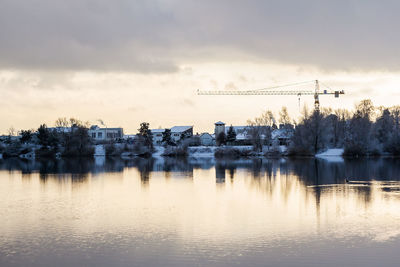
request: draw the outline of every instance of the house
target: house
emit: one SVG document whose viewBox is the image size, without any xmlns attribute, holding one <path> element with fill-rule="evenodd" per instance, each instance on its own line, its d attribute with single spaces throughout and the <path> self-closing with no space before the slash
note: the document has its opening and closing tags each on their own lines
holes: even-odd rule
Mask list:
<svg viewBox="0 0 400 267">
<path fill-rule="evenodd" d="M 88 132 L 90 137 L 94 140 L 97 141 L 113 141 L 121 139 L 124 137 L 123 128 L 101 128 L 96 125 L 94 125 L 90 127 Z"/>
<path fill-rule="evenodd" d="M 236 139 L 235 144 L 238 145 L 250 145 L 251 143 L 251 136 L 249 130 L 249 126 L 232 126 L 232 127 L 236 134 Z M 226 137 L 228 134 L 228 132 L 231 126 L 227 127 L 224 128 Z"/>
<path fill-rule="evenodd" d="M 163 133 L 164 133 L 166 129 L 152 129 L 151 132 L 153 136 L 153 144 L 156 145 L 161 145 L 162 143 L 163 137 Z"/>
<path fill-rule="evenodd" d="M 188 138 L 193 136 L 193 126 L 175 126 L 171 128 L 171 140 L 176 143 L 180 141 L 180 140 L 184 138 Z"/>
<path fill-rule="evenodd" d="M 208 133 L 202 133 L 199 138 L 200 138 L 200 144 L 204 146 L 210 146 L 214 145 L 214 139 L 212 135 Z"/>
<path fill-rule="evenodd" d="M 289 127 L 281 127 L 283 128 L 276 129 L 272 131 L 271 135 L 272 143 L 275 144 L 282 146 L 288 146 L 290 143 L 290 139 L 292 138 L 294 131 L 294 129 Z"/>
</svg>

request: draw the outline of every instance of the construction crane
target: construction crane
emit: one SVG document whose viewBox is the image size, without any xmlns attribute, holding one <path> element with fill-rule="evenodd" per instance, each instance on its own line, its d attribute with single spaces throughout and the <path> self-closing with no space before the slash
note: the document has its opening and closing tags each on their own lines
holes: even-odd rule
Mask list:
<svg viewBox="0 0 400 267">
<path fill-rule="evenodd" d="M 326 89 L 320 92 L 320 82 L 317 80 L 313 80 L 315 81 L 304 82 L 266 88 L 253 90 L 240 91 L 238 90 L 225 90 L 203 91 L 199 90 L 197 91 L 198 95 L 297 95 L 299 98 L 303 95 L 314 95 L 314 103 L 315 111 L 320 112 L 320 106 L 319 95 L 334 95 L 335 99 L 339 97 L 339 95 L 344 94 L 344 90 L 339 91 L 335 91 L 326 86 L 329 90 Z M 314 86 L 313 90 L 303 90 L 289 89 L 292 87 L 299 85 L 309 84 L 314 82 Z"/>
</svg>

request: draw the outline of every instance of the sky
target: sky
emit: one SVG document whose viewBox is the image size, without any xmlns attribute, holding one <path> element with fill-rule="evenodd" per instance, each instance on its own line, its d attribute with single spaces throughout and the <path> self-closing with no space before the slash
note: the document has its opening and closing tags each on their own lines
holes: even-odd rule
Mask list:
<svg viewBox="0 0 400 267">
<path fill-rule="evenodd" d="M 338 99 L 328 96 L 321 96 L 321 107 L 352 109 L 359 100 L 370 98 L 376 106 L 398 104 L 400 79 L 400 37 L 397 33 L 400 17 L 397 12 L 400 8 L 399 1 L 339 0 L 334 1 L 202 0 L 95 0 L 0 0 L 0 133 L 6 133 L 11 126 L 17 130 L 36 128 L 42 123 L 52 126 L 58 117 L 75 117 L 95 125 L 101 118 L 108 127 L 123 127 L 126 133 L 135 133 L 141 121 L 149 122 L 152 128 L 169 127 L 176 125 L 194 125 L 194 132 L 212 131 L 214 122 L 222 120 L 229 125 L 245 125 L 247 120 L 257 116 L 267 109 L 271 110 L 277 115 L 282 106 L 286 106 L 292 118 L 297 119 L 303 106 L 313 107 L 313 96 L 303 96 L 300 100 L 295 96 L 198 96 L 196 90 L 248 90 L 317 79 L 335 90 L 345 90 L 346 94 Z"/>
</svg>

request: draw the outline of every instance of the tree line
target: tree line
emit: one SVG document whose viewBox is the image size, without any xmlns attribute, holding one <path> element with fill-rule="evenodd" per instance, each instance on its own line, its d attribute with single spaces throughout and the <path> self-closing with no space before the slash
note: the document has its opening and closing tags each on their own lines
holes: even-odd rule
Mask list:
<svg viewBox="0 0 400 267">
<path fill-rule="evenodd" d="M 291 150 L 293 154 L 306 154 L 310 155 L 315 154 L 324 149 L 334 147 L 340 147 L 344 148 L 344 156 L 358 157 L 365 156 L 376 156 L 384 154 L 388 154 L 396 156 L 400 156 L 400 106 L 386 107 L 375 107 L 370 99 L 360 101 L 356 106 L 353 112 L 342 109 L 337 110 L 323 109 L 319 112 L 314 111 L 310 113 L 306 110 L 303 111 L 302 117 L 296 126 L 292 140 L 292 145 Z"/>
</svg>

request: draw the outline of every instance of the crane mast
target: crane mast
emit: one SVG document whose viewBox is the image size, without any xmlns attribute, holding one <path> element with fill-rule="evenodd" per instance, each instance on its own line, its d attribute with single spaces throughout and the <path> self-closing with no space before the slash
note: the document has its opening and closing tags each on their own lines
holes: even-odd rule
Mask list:
<svg viewBox="0 0 400 267">
<path fill-rule="evenodd" d="M 198 95 L 295 95 L 299 96 L 306 95 L 314 95 L 314 105 L 315 111 L 320 112 L 320 106 L 319 95 L 334 95 L 336 99 L 342 94 L 344 94 L 344 90 L 339 91 L 327 90 L 320 91 L 320 84 L 318 80 L 314 81 L 314 90 L 297 90 L 293 89 L 293 90 L 288 89 L 284 90 L 278 90 L 278 88 L 285 88 L 300 84 L 305 84 L 301 83 L 283 86 L 279 86 L 261 89 L 255 90 L 247 90 L 243 91 L 237 90 L 213 90 L 205 91 L 199 90 L 197 91 Z"/>
</svg>

